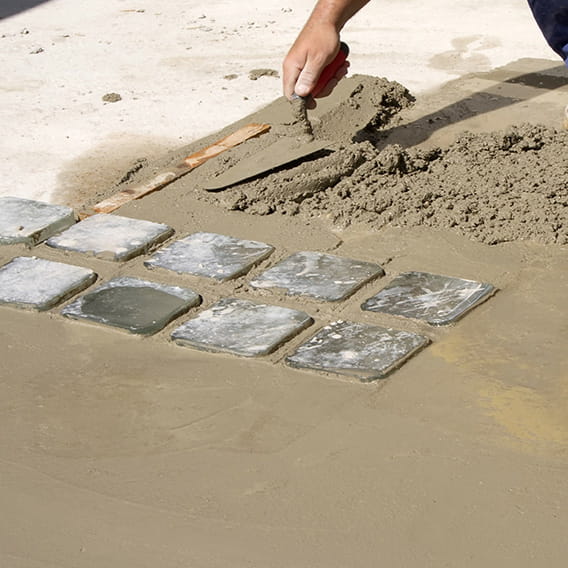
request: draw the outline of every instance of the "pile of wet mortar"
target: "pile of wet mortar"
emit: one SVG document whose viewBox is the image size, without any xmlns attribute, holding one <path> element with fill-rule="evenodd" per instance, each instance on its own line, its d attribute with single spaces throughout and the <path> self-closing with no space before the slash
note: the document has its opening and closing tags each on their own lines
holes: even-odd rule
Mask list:
<svg viewBox="0 0 568 568">
<path fill-rule="evenodd" d="M 568 133 L 539 125 L 521 124 L 502 131 L 481 134 L 464 132 L 448 146 L 435 148 L 417 147 L 406 148 L 388 143 L 387 133 L 398 127 L 400 111 L 412 104 L 414 99 L 402 85 L 385 79 L 358 75 L 341 82 L 335 102 L 320 102 L 323 112 L 312 120 L 315 138 L 331 141 L 330 148 L 301 161 L 214 193 L 204 191 L 199 182 L 222 172 L 242 159 L 268 147 L 281 136 L 299 136 L 287 101 L 255 116 L 260 121 L 272 119 L 272 131 L 215 161 L 206 164 L 181 181 L 194 189 L 191 193 L 198 199 L 228 209 L 255 215 L 294 215 L 323 218 L 339 230 L 351 225 L 361 225 L 370 230 L 379 230 L 384 227 L 427 227 L 455 231 L 487 244 L 524 240 L 548 244 L 568 244 Z M 274 120 L 275 108 L 288 117 L 288 122 Z"/>
</svg>

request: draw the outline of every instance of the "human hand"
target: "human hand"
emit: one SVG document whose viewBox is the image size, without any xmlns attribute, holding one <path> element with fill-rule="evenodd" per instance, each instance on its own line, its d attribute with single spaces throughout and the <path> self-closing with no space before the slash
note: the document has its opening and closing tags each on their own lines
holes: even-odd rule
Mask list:
<svg viewBox="0 0 568 568">
<path fill-rule="evenodd" d="M 345 61 L 336 69 L 334 74 L 318 92 L 314 91 L 323 69 L 334 60 L 340 49 L 339 33 L 335 27 L 319 23 L 315 24 L 308 22 L 289 51 L 283 63 L 283 88 L 285 96 L 289 98 L 294 94 L 304 97 L 311 94 L 317 98 L 324 97 L 330 94 L 338 83 L 347 73 L 349 62 Z M 315 107 L 315 102 L 311 96 L 307 104 L 311 108 Z"/>
</svg>

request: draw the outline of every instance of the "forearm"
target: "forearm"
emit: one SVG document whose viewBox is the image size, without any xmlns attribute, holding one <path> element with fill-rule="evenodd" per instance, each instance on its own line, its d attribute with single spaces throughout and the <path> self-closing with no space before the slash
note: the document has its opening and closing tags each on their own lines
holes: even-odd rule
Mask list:
<svg viewBox="0 0 568 568">
<path fill-rule="evenodd" d="M 357 12 L 367 4 L 371 0 L 319 0 L 314 8 L 306 26 L 317 25 L 331 25 L 339 32 L 350 18 L 354 16 Z"/>
</svg>

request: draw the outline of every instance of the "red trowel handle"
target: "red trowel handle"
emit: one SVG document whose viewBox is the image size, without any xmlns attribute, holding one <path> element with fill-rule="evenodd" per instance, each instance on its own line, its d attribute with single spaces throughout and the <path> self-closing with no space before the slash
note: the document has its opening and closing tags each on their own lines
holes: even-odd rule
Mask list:
<svg viewBox="0 0 568 568">
<path fill-rule="evenodd" d="M 347 44 L 343 42 L 340 42 L 340 49 L 333 61 L 324 68 L 320 76 L 316 85 L 310 94 L 314 97 L 318 95 L 335 75 L 337 71 L 347 59 L 349 52 L 349 48 Z"/>
</svg>

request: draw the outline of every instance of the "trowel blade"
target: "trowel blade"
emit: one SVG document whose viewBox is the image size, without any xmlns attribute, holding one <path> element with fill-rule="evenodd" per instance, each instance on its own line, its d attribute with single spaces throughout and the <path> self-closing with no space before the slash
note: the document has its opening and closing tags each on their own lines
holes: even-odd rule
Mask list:
<svg viewBox="0 0 568 568">
<path fill-rule="evenodd" d="M 203 188 L 209 191 L 217 191 L 260 175 L 311 155 L 330 146 L 332 142 L 317 140 L 309 142 L 301 142 L 294 138 L 282 138 L 265 149 L 239 162 L 217 177 L 204 184 Z"/>
</svg>

